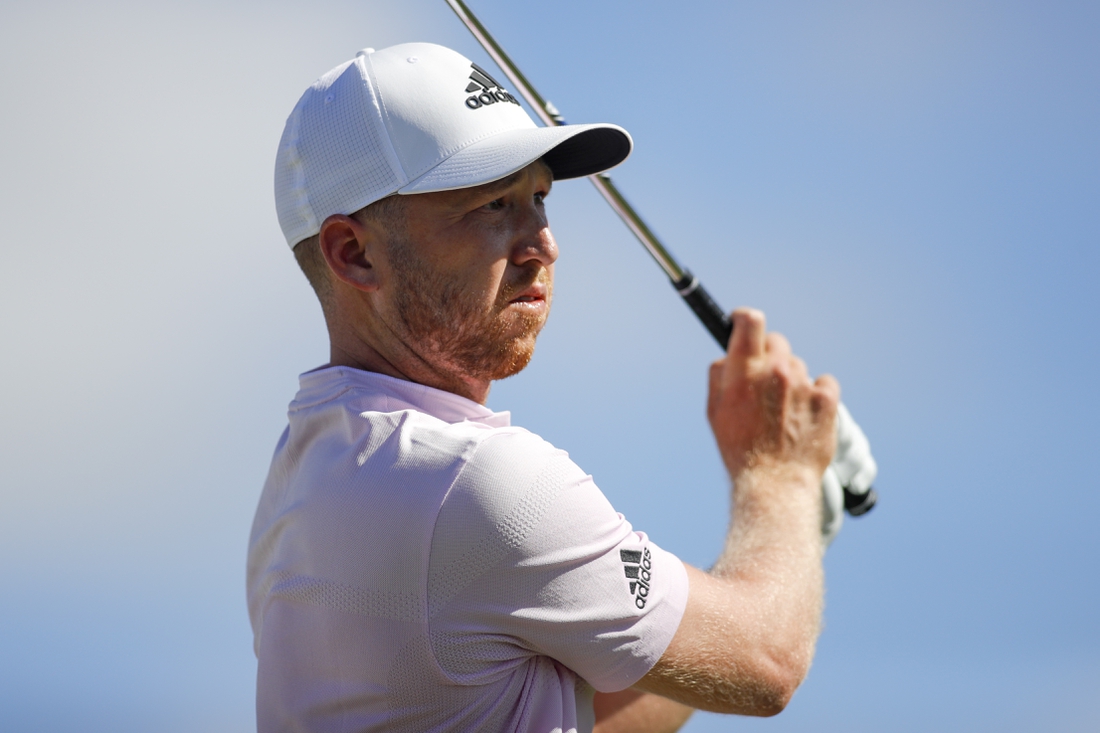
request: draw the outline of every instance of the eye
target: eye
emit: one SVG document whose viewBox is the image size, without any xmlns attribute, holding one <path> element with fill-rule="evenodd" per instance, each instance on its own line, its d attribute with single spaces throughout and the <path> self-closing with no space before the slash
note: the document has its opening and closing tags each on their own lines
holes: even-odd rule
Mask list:
<svg viewBox="0 0 1100 733">
<path fill-rule="evenodd" d="M 490 211 L 496 211 L 504 208 L 505 204 L 503 198 L 499 198 L 484 205 L 483 208 Z"/>
<path fill-rule="evenodd" d="M 538 205 L 543 205 L 548 195 L 548 192 L 539 191 L 534 196 L 535 203 Z"/>
</svg>

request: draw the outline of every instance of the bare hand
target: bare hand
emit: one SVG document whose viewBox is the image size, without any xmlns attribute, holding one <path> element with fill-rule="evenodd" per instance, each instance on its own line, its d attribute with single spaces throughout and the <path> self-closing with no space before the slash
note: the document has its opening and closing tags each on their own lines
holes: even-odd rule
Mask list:
<svg viewBox="0 0 1100 733">
<path fill-rule="evenodd" d="M 792 354 L 788 341 L 780 334 L 766 332 L 764 314 L 754 309 L 738 309 L 732 316 L 735 324 L 727 355 L 711 364 L 707 414 L 724 462 L 734 482 L 747 471 L 775 473 L 806 480 L 815 490 L 836 449 L 835 419 L 840 390 L 837 381 L 827 374 L 811 382 L 804 362 Z"/>
</svg>

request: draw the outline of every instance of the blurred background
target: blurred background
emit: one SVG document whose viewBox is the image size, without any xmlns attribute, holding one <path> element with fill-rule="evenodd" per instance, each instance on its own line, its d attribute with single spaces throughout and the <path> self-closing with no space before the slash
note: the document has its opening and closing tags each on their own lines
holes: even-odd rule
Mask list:
<svg viewBox="0 0 1100 733">
<path fill-rule="evenodd" d="M 1086 1 L 710 2 L 471 0 L 473 7 L 538 87 L 573 122 L 612 121 L 633 132 L 637 150 L 613 177 L 675 254 L 696 272 L 723 307 L 759 306 L 815 371 L 835 374 L 880 463 L 880 506 L 866 518 L 849 521 L 827 555 L 827 622 L 810 675 L 786 712 L 768 721 L 697 714 L 687 731 L 1100 731 L 1100 507 L 1097 484 L 1100 218 L 1100 5 Z M 0 729 L 5 731 L 232 732 L 252 730 L 255 663 L 244 598 L 244 560 L 252 513 L 299 374 L 328 360 L 321 312 L 280 235 L 271 195 L 274 153 L 286 116 L 309 83 L 362 48 L 421 39 L 446 44 L 495 69 L 441 0 L 272 2 L 58 2 L 0 3 L 0 138 L 4 143 L 0 196 L 0 590 Z M 548 206 L 561 249 L 555 310 L 531 368 L 495 387 L 489 403 L 571 453 L 633 524 L 689 562 L 707 567 L 720 548 L 727 516 L 726 482 L 703 415 L 706 366 L 719 353 L 656 267 L 586 181 L 556 185 Z"/>
</svg>

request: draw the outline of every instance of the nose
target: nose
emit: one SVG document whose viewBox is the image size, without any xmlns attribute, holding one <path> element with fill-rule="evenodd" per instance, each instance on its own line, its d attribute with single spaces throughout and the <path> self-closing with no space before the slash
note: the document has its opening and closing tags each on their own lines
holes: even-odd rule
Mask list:
<svg viewBox="0 0 1100 733">
<path fill-rule="evenodd" d="M 514 244 L 512 255 L 512 263 L 521 266 L 536 262 L 547 268 L 554 263 L 558 257 L 558 247 L 550 229 L 544 212 L 540 209 L 532 207 Z"/>
</svg>

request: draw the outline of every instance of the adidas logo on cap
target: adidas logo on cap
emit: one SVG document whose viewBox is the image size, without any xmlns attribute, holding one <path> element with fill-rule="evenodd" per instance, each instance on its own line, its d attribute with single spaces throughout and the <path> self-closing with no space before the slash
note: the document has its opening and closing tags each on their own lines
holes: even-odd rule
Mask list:
<svg viewBox="0 0 1100 733">
<path fill-rule="evenodd" d="M 498 180 L 542 158 L 558 180 L 589 175 L 617 165 L 631 152 L 630 136 L 616 125 L 602 124 L 538 127 L 517 100 L 488 73 L 457 52 L 435 44 L 409 43 L 375 51 L 365 50 L 321 76 L 303 93 L 287 120 L 276 156 L 275 183 L 276 212 L 289 247 L 317 233 L 328 216 L 353 212 L 394 193 L 413 194 L 469 188 Z"/>
<path fill-rule="evenodd" d="M 471 81 L 466 88 L 466 93 L 481 92 L 472 95 L 465 100 L 466 106 L 471 109 L 476 109 L 500 102 L 510 102 L 518 107 L 520 103 L 491 76 L 475 63 L 471 63 L 472 72 L 469 77 Z"/>
<path fill-rule="evenodd" d="M 644 610 L 650 587 L 652 563 L 650 550 L 646 547 L 644 551 L 626 550 L 620 550 L 620 557 L 624 565 L 624 574 L 629 581 L 629 591 L 635 598 L 635 604 L 637 608 Z"/>
</svg>

